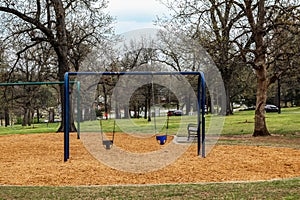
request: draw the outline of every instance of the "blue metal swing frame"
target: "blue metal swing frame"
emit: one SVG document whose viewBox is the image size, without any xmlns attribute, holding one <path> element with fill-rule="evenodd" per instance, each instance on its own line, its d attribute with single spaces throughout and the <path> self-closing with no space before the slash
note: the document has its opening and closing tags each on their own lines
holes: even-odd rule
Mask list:
<svg viewBox="0 0 300 200">
<path fill-rule="evenodd" d="M 91 75 L 95 76 L 104 75 L 118 76 L 125 75 L 198 75 L 198 79 L 197 96 L 198 100 L 197 113 L 197 125 L 198 123 L 197 132 L 197 155 L 205 158 L 206 154 L 205 153 L 205 102 L 206 96 L 205 81 L 204 72 L 167 72 L 145 71 L 132 71 L 130 72 L 69 72 L 65 73 L 64 80 L 64 96 L 65 94 L 64 107 L 65 105 L 64 114 L 64 161 L 67 162 L 70 156 L 69 149 L 70 144 L 69 139 L 69 135 L 70 129 L 69 130 L 70 121 L 70 102 L 69 92 L 65 92 L 70 90 L 69 84 L 70 82 L 69 77 L 76 75 Z M 200 132 L 203 133 L 200 138 Z M 202 145 L 202 151 L 200 150 Z M 202 125 L 200 128 L 200 124 Z M 199 89 L 202 88 L 202 90 Z M 201 127 L 201 132 L 200 130 Z"/>
</svg>

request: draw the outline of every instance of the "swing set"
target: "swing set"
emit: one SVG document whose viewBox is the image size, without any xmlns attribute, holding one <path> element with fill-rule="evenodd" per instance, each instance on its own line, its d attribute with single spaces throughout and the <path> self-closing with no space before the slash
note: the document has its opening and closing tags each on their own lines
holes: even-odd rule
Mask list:
<svg viewBox="0 0 300 200">
<path fill-rule="evenodd" d="M 112 135 L 110 140 L 106 138 L 105 138 L 103 130 L 103 126 L 102 119 L 99 119 L 100 128 L 100 132 L 103 146 L 108 150 L 112 148 L 114 142 L 115 134 L 116 121 L 114 120 L 113 126 L 113 130 Z M 167 142 L 168 131 L 169 123 L 169 115 L 167 115 L 166 133 L 163 135 L 156 135 L 156 139 L 158 143 L 158 144 L 163 145 Z M 155 133 L 157 132 L 156 129 L 156 120 L 154 116 L 154 119 Z"/>
<path fill-rule="evenodd" d="M 99 120 L 100 130 L 101 137 L 103 146 L 108 150 L 112 148 L 114 142 L 115 134 L 116 121 L 114 120 L 113 126 L 113 130 L 112 135 L 110 140 L 106 138 L 105 138 L 103 130 L 103 125 L 101 117 Z M 167 117 L 166 132 L 165 134 L 157 135 L 156 134 L 156 139 L 158 143 L 158 144 L 163 145 L 167 142 L 167 138 L 169 125 L 169 115 L 167 111 Z M 155 92 L 154 88 L 153 75 L 152 76 L 151 86 L 152 92 L 152 97 L 153 105 L 155 100 L 154 90 Z M 156 114 L 154 114 L 154 130 L 155 134 L 157 133 L 156 118 Z M 170 103 L 170 92 L 168 89 L 168 100 Z M 169 81 L 169 89 L 171 86 L 171 81 Z M 156 112 L 154 109 L 154 113 Z M 155 107 L 154 108 L 155 110 Z"/>
<path fill-rule="evenodd" d="M 137 71 L 131 72 L 69 72 L 65 73 L 64 86 L 65 91 L 70 91 L 69 90 L 70 84 L 69 76 L 78 76 L 82 75 L 89 76 L 95 76 L 108 75 L 112 76 L 133 75 L 141 75 L 139 76 L 151 75 L 152 77 L 151 85 L 152 89 L 152 100 L 154 105 L 154 90 L 153 75 L 171 75 L 194 75 L 198 76 L 197 93 L 197 155 L 200 156 L 201 151 L 202 146 L 202 157 L 205 157 L 205 81 L 203 72 L 175 72 Z M 69 139 L 70 109 L 70 100 L 69 93 L 65 92 L 65 99 L 64 106 L 65 104 L 64 116 L 65 114 L 64 121 L 65 125 L 64 136 L 64 162 L 68 161 L 70 155 L 69 152 Z M 156 116 L 156 110 L 154 110 L 154 116 L 153 114 L 154 122 L 154 126 L 155 136 L 158 144 L 163 145 L 167 142 L 170 116 L 167 113 L 167 118 L 165 132 L 164 134 L 157 133 Z M 115 135 L 116 124 L 116 120 L 114 120 L 112 135 L 110 139 L 104 137 L 102 119 L 99 119 L 100 131 L 102 140 L 102 144 L 104 148 L 108 150 L 112 148 L 114 143 Z M 168 97 L 170 101 L 170 93 Z M 202 125 L 200 128 L 200 124 Z"/>
</svg>

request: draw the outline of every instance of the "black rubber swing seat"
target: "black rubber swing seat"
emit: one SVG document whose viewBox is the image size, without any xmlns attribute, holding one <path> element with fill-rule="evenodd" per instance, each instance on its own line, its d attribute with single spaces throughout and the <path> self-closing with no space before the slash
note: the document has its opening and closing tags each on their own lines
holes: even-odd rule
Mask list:
<svg viewBox="0 0 300 200">
<path fill-rule="evenodd" d="M 109 150 L 109 148 L 110 150 L 113 144 L 113 140 L 105 140 L 101 143 L 105 146 L 105 149 Z"/>
</svg>

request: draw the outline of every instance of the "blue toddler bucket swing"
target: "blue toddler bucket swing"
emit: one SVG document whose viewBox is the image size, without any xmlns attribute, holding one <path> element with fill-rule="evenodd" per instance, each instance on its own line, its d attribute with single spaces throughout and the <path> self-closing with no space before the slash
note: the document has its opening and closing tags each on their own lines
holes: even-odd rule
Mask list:
<svg viewBox="0 0 300 200">
<path fill-rule="evenodd" d="M 159 143 L 160 145 L 164 145 L 166 143 L 167 139 L 167 135 L 158 135 L 157 134 L 156 139 Z"/>
<path fill-rule="evenodd" d="M 164 145 L 167 141 L 167 136 L 168 128 L 168 124 L 169 118 L 167 121 L 166 132 L 166 134 L 164 135 L 156 135 L 156 139 L 157 141 L 160 145 Z"/>
<path fill-rule="evenodd" d="M 163 135 L 156 135 L 156 139 L 158 143 L 158 144 L 163 145 L 167 142 L 167 138 L 169 123 L 169 116 L 167 112 L 167 118 L 166 133 Z M 155 134 L 157 131 L 156 123 L 155 110 L 154 112 L 154 124 Z M 153 102 L 155 98 L 154 97 L 154 91 L 153 76 L 152 79 L 152 86 Z M 170 93 L 169 95 L 169 101 L 170 99 Z"/>
</svg>

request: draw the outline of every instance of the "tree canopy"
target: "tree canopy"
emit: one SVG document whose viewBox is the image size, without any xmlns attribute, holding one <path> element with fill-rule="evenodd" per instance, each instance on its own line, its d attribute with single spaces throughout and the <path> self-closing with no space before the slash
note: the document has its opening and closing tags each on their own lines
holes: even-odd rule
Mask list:
<svg viewBox="0 0 300 200">
<path fill-rule="evenodd" d="M 2 32 L 1 39 L 4 43 L 10 44 L 10 48 L 9 57 L 15 61 L 10 70 L 10 74 L 14 72 L 21 59 L 24 59 L 26 54 L 33 49 L 38 52 L 33 55 L 38 56 L 44 55 L 46 49 L 51 55 L 47 60 L 47 62 L 54 59 L 56 62 L 56 79 L 63 81 L 65 72 L 72 70 L 78 71 L 82 60 L 93 46 L 103 43 L 112 32 L 111 24 L 114 18 L 104 12 L 108 2 L 104 0 L 99 1 L 95 0 L 74 0 L 70 1 L 64 0 L 41 0 L 31 1 L 23 0 L 20 1 L 6 0 L 0 3 L 1 21 Z M 64 93 L 62 85 L 60 88 L 61 102 L 64 100 Z M 59 131 L 64 129 L 63 123 Z M 72 125 L 71 130 L 76 128 Z M 41 58 L 36 58 L 42 62 Z M 15 57 L 12 56 L 15 52 Z"/>
<path fill-rule="evenodd" d="M 299 27 L 300 23 L 299 18 L 299 1 L 292 2 L 283 0 L 278 1 L 252 0 L 243 0 L 241 1 L 229 0 L 222 1 L 218 0 L 205 0 L 201 1 L 183 0 L 176 0 L 172 1 L 166 0 L 161 0 L 171 11 L 171 17 L 167 17 L 158 19 L 158 23 L 162 25 L 171 32 L 175 27 L 181 31 L 186 33 L 187 37 L 196 38 L 212 56 L 214 61 L 221 72 L 226 89 L 227 99 L 229 103 L 232 96 L 231 83 L 235 83 L 238 77 L 234 70 L 244 71 L 243 66 L 253 69 L 255 73 L 257 86 L 256 93 L 256 104 L 254 136 L 269 135 L 265 121 L 264 106 L 267 100 L 267 93 L 268 87 L 278 79 L 278 77 L 291 67 L 290 62 L 297 59 L 299 52 L 293 43 L 299 36 Z M 229 113 L 230 104 L 227 104 L 227 113 Z M 284 64 L 279 66 L 279 61 Z"/>
</svg>

